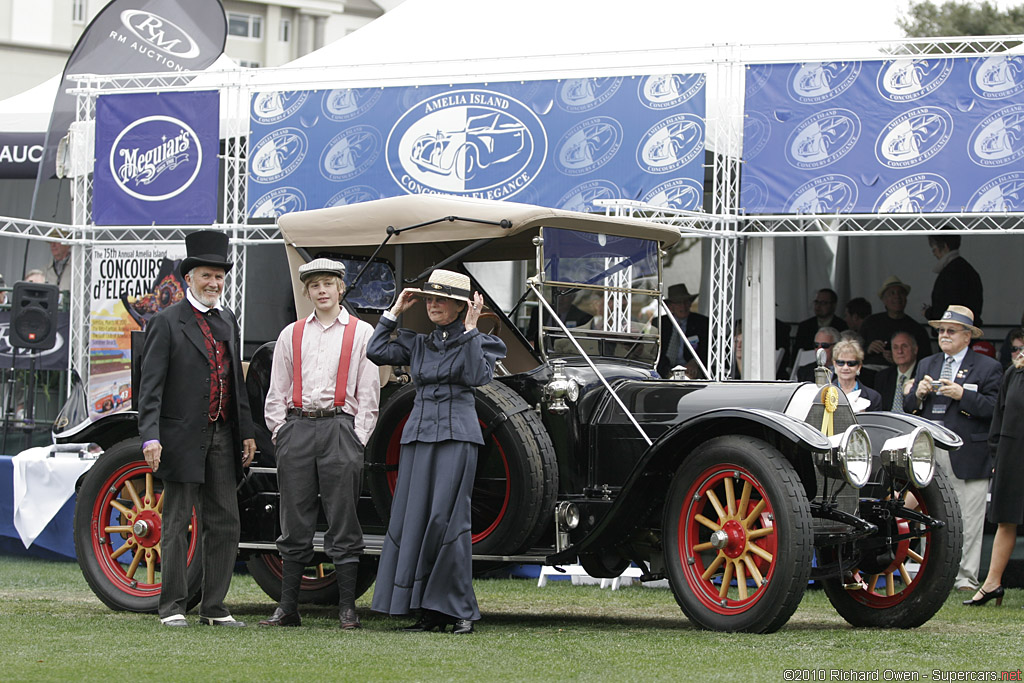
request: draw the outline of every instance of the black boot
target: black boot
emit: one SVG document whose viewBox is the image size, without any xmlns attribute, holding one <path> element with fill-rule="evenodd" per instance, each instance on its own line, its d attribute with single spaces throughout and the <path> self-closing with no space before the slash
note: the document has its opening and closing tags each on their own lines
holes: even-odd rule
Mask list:
<svg viewBox="0 0 1024 683">
<path fill-rule="evenodd" d="M 304 563 L 285 560 L 283 564 L 282 591 L 278 607 L 272 616 L 259 622 L 259 626 L 296 626 L 301 625 L 301 619 L 298 610 L 298 598 L 303 572 L 305 568 Z"/>
<path fill-rule="evenodd" d="M 341 630 L 351 630 L 360 628 L 361 624 L 355 610 L 355 591 L 359 562 L 349 562 L 336 567 L 337 580 L 339 591 L 339 616 Z"/>
</svg>

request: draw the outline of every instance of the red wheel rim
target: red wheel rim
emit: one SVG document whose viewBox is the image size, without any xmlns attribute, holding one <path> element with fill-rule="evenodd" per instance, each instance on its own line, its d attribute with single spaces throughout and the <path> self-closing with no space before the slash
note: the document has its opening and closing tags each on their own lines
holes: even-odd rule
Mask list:
<svg viewBox="0 0 1024 683">
<path fill-rule="evenodd" d="M 155 597 L 159 595 L 161 584 L 157 574 L 160 570 L 162 519 L 162 490 L 157 490 L 157 481 L 148 465 L 137 461 L 123 466 L 110 475 L 104 483 L 101 494 L 95 500 L 91 514 L 92 523 L 91 546 L 100 568 L 111 584 L 131 596 L 144 597 Z M 190 523 L 186 562 L 191 564 L 195 556 L 197 542 L 196 519 L 194 511 Z"/>
<path fill-rule="evenodd" d="M 494 433 L 490 436 L 491 443 L 498 458 L 479 459 L 472 497 L 472 542 L 477 543 L 487 538 L 498 527 L 505 517 L 511 497 L 511 479 L 507 454 Z M 388 442 L 385 455 L 386 479 L 390 491 L 393 497 L 397 484 L 398 472 L 401 450 L 401 434 L 408 419 L 406 415 L 396 427 Z M 481 428 L 487 427 L 481 420 Z"/>
<path fill-rule="evenodd" d="M 333 565 L 327 564 L 320 564 L 310 567 L 306 567 L 300 583 L 300 591 L 313 591 L 323 589 L 335 583 L 337 579 Z M 260 556 L 261 560 L 276 579 L 283 579 L 283 562 L 279 555 L 265 553 Z"/>
<path fill-rule="evenodd" d="M 747 470 L 737 466 L 715 465 L 701 473 L 687 491 L 680 511 L 678 541 L 679 562 L 690 590 L 707 609 L 722 615 L 735 615 L 751 608 L 763 597 L 774 575 L 778 548 L 774 509 L 760 482 Z"/>
<path fill-rule="evenodd" d="M 854 577 L 861 580 L 864 586 L 861 590 L 849 591 L 852 598 L 869 607 L 880 609 L 888 609 L 908 598 L 916 589 L 924 576 L 930 557 L 929 550 L 932 532 L 926 530 L 919 538 L 920 543 L 917 549 L 913 547 L 910 539 L 905 539 L 897 543 L 894 550 L 894 558 L 882 572 L 871 574 L 855 572 Z M 897 531 L 901 536 L 910 532 L 910 524 L 904 519 L 898 519 L 897 524 Z M 920 513 L 928 514 L 927 506 L 915 489 L 914 492 Z M 916 572 L 913 567 L 916 562 Z"/>
</svg>

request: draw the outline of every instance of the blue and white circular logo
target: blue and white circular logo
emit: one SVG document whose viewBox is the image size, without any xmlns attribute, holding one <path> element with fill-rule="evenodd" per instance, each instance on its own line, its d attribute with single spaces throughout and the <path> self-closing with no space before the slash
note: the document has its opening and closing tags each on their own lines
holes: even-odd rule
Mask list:
<svg viewBox="0 0 1024 683">
<path fill-rule="evenodd" d="M 644 195 L 642 199 L 642 203 L 680 211 L 702 211 L 704 197 L 703 186 L 695 180 L 688 178 L 676 178 L 660 184 Z"/>
<path fill-rule="evenodd" d="M 1011 172 L 999 176 L 981 186 L 972 196 L 968 204 L 968 211 L 975 212 L 1015 212 L 1024 211 L 1024 172 Z"/>
<path fill-rule="evenodd" d="M 768 81 L 772 72 L 772 65 L 768 64 L 755 64 L 746 66 L 745 79 L 745 94 L 748 98 L 754 95 L 760 91 Z"/>
<path fill-rule="evenodd" d="M 325 204 L 325 207 L 340 206 L 373 201 L 381 198 L 380 192 L 374 188 L 364 185 L 356 185 L 348 187 L 332 196 Z"/>
<path fill-rule="evenodd" d="M 660 74 L 645 77 L 640 81 L 638 93 L 641 104 L 651 109 L 668 109 L 686 102 L 702 91 L 705 85 L 706 79 L 706 74 Z"/>
<path fill-rule="evenodd" d="M 1003 166 L 1021 159 L 1024 154 L 1024 105 L 1013 105 L 999 110 L 984 119 L 972 132 L 968 145 L 968 153 L 972 161 L 978 165 L 989 167 Z"/>
<path fill-rule="evenodd" d="M 905 102 L 919 99 L 934 92 L 947 81 L 954 68 L 954 60 L 945 58 L 891 59 L 882 63 L 878 73 L 877 82 L 878 92 L 886 99 L 893 102 Z"/>
<path fill-rule="evenodd" d="M 927 106 L 913 109 L 905 112 L 889 122 L 881 131 L 875 145 L 875 155 L 879 162 L 888 168 L 899 169 L 907 168 L 923 163 L 940 152 L 950 140 L 953 130 L 953 119 L 947 111 L 938 107 Z"/>
<path fill-rule="evenodd" d="M 856 206 L 858 191 L 855 182 L 847 176 L 839 174 L 828 174 L 811 180 L 801 186 L 787 199 L 784 213 L 805 214 L 830 214 L 850 212 Z"/>
<path fill-rule="evenodd" d="M 291 116 L 305 103 L 309 96 L 309 91 L 272 91 L 253 94 L 252 103 L 252 117 L 257 123 L 265 125 L 279 122 Z"/>
<path fill-rule="evenodd" d="M 365 113 L 379 100 L 383 92 L 383 88 L 362 88 L 360 89 L 338 89 L 326 91 L 322 100 L 321 107 L 325 116 L 332 121 L 341 122 L 353 119 Z"/>
<path fill-rule="evenodd" d="M 787 160 L 792 166 L 802 169 L 814 169 L 827 166 L 839 160 L 853 149 L 861 135 L 861 122 L 855 113 L 847 109 L 833 108 L 816 113 L 802 121 L 790 135 L 786 147 Z"/>
<path fill-rule="evenodd" d="M 249 215 L 253 218 L 277 218 L 285 214 L 305 210 L 307 205 L 306 196 L 296 187 L 280 187 L 267 192 L 253 203 Z"/>
<path fill-rule="evenodd" d="M 328 180 L 337 181 L 345 181 L 364 173 L 378 159 L 383 147 L 381 134 L 377 129 L 366 125 L 356 125 L 344 130 L 333 137 L 323 150 L 319 161 L 321 175 Z"/>
<path fill-rule="evenodd" d="M 793 65 L 787 85 L 790 97 L 795 101 L 808 104 L 824 102 L 841 94 L 850 88 L 858 78 L 862 67 L 859 61 L 847 62 L 815 62 Z"/>
<path fill-rule="evenodd" d="M 768 202 L 770 195 L 767 185 L 762 179 L 748 173 L 743 176 L 741 183 L 741 204 L 744 211 L 749 214 L 755 214 L 763 212 Z"/>
<path fill-rule="evenodd" d="M 541 121 L 533 111 L 521 102 L 504 94 L 485 90 L 468 89 L 441 93 L 418 103 L 401 116 L 388 135 L 386 147 L 389 172 L 397 183 L 409 194 L 443 193 L 491 199 L 501 199 L 513 196 L 532 182 L 544 163 L 547 151 L 547 136 Z"/>
<path fill-rule="evenodd" d="M 595 179 L 578 185 L 567 192 L 557 201 L 556 208 L 586 213 L 603 213 L 606 209 L 596 204 L 597 200 L 617 199 L 622 196 L 620 188 L 613 182 L 602 179 Z"/>
<path fill-rule="evenodd" d="M 556 146 L 556 167 L 561 173 L 572 176 L 589 173 L 608 163 L 618 151 L 622 143 L 623 133 L 621 126 L 615 119 L 600 116 L 586 119 L 571 127 L 561 138 Z"/>
<path fill-rule="evenodd" d="M 691 162 L 704 152 L 704 121 L 697 115 L 686 113 L 680 113 L 664 119 L 653 126 L 642 136 L 636 154 L 638 165 L 648 173 L 668 173 L 676 170 Z"/>
<path fill-rule="evenodd" d="M 986 100 L 995 100 L 1007 98 L 1024 91 L 1024 56 L 1015 56 L 994 56 L 979 60 L 974 60 L 970 80 L 971 87 L 975 94 Z"/>
<path fill-rule="evenodd" d="M 623 77 L 590 78 L 568 79 L 561 82 L 558 87 L 556 100 L 560 108 L 568 112 L 575 113 L 587 111 L 594 109 L 610 99 L 622 85 Z"/>
<path fill-rule="evenodd" d="M 258 142 L 253 150 L 250 171 L 252 180 L 259 183 L 270 183 L 275 182 L 295 171 L 307 155 L 309 147 L 308 139 L 303 131 L 293 127 L 288 127 L 275 130 Z"/>
<path fill-rule="evenodd" d="M 126 194 L 140 200 L 153 202 L 165 200 L 176 196 L 188 188 L 198 176 L 203 160 L 201 143 L 197 135 L 188 123 L 170 116 L 156 115 L 139 119 L 127 125 L 116 137 L 111 147 L 108 163 L 113 180 Z"/>
<path fill-rule="evenodd" d="M 875 203 L 872 213 L 908 213 L 941 212 L 947 207 L 951 194 L 949 182 L 942 176 L 932 173 L 920 173 L 906 177 L 886 188 Z"/>
<path fill-rule="evenodd" d="M 749 111 L 744 121 L 743 134 L 743 158 L 748 161 L 756 157 L 765 147 L 770 140 L 771 128 L 771 122 L 765 114 L 757 111 Z"/>
</svg>

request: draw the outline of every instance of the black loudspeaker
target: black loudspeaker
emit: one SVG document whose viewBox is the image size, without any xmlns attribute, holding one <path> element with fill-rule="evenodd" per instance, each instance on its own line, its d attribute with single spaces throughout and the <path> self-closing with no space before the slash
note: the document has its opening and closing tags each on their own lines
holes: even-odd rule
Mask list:
<svg viewBox="0 0 1024 683">
<path fill-rule="evenodd" d="M 50 284 L 41 284 L 18 281 L 13 288 L 9 336 L 10 346 L 26 349 L 45 350 L 52 349 L 56 345 L 57 322 L 58 287 Z"/>
</svg>

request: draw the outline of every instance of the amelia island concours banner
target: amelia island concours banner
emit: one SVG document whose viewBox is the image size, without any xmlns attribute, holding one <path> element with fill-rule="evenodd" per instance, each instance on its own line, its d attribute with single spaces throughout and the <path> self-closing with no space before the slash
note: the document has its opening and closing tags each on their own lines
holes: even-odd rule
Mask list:
<svg viewBox="0 0 1024 683">
<path fill-rule="evenodd" d="M 97 247 L 93 252 L 91 291 L 92 297 L 89 351 L 89 410 L 92 418 L 131 408 L 131 332 L 143 329 L 153 315 L 184 297 L 185 285 L 178 272 L 178 266 L 185 255 L 184 244 L 168 245 L 155 243 L 128 247 Z"/>
<path fill-rule="evenodd" d="M 212 224 L 217 216 L 219 125 L 219 93 L 215 91 L 110 95 L 97 97 L 94 181 L 93 219 L 96 225 L 167 225 Z"/>
<path fill-rule="evenodd" d="M 752 65 L 747 71 L 741 203 L 748 214 L 846 213 L 995 212 L 1024 210 L 1024 55 L 980 58 L 904 58 L 891 60 Z"/>
<path fill-rule="evenodd" d="M 625 198 L 677 209 L 701 209 L 703 202 L 705 131 L 705 76 L 701 74 L 657 75 L 438 86 L 261 92 L 252 97 L 247 209 L 251 217 L 274 217 L 294 211 L 354 203 L 403 194 L 440 193 L 593 211 L 597 199 Z"/>
</svg>

